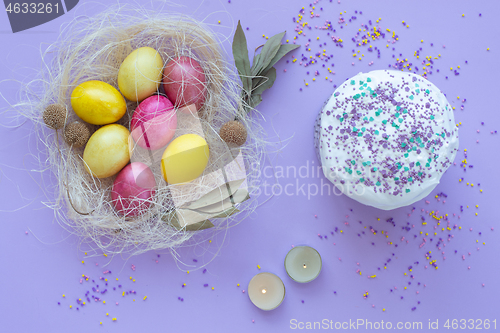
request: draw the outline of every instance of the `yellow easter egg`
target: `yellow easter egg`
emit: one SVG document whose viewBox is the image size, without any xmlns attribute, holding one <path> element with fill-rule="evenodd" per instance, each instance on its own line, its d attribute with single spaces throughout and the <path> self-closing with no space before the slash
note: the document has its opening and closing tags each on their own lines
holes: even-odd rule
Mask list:
<svg viewBox="0 0 500 333">
<path fill-rule="evenodd" d="M 125 100 L 118 90 L 112 86 L 104 82 L 96 80 L 91 80 L 79 84 L 73 91 L 71 95 L 71 104 L 74 111 L 81 119 L 91 124 L 102 125 L 113 123 L 120 119 L 125 113 L 127 109 Z"/>
<path fill-rule="evenodd" d="M 161 164 L 163 177 L 169 184 L 173 184 L 190 182 L 200 176 L 203 172 L 208 162 L 209 156 L 209 148 L 205 139 L 198 135 L 194 134 L 186 134 L 176 138 L 168 145 L 163 154 Z"/>
<path fill-rule="evenodd" d="M 118 173 L 121 169 L 127 165 L 130 159 L 129 146 L 129 133 L 128 129 L 121 125 L 115 124 L 110 124 L 98 129 L 90 138 L 85 148 L 83 155 L 83 159 L 86 165 L 87 171 L 98 178 L 104 178 L 112 176 Z"/>
<path fill-rule="evenodd" d="M 122 94 L 129 100 L 139 102 L 150 96 L 157 91 L 162 78 L 163 68 L 163 61 L 161 55 L 154 49 L 150 47 L 142 47 L 135 50 L 127 56 L 121 65 L 118 74 L 118 86 Z"/>
</svg>

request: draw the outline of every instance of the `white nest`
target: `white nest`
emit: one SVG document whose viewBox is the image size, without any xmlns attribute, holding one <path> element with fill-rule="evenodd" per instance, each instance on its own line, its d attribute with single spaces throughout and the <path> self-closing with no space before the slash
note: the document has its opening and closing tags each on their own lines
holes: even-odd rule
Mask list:
<svg viewBox="0 0 500 333">
<path fill-rule="evenodd" d="M 149 209 L 142 215 L 135 217 L 124 217 L 116 213 L 110 202 L 110 193 L 114 177 L 102 179 L 93 178 L 85 169 L 82 159 L 83 148 L 74 148 L 67 145 L 61 134 L 46 127 L 41 116 L 47 105 L 54 103 L 65 105 L 68 110 L 67 124 L 78 118 L 71 108 L 70 95 L 75 86 L 87 80 L 101 80 L 117 88 L 117 76 L 120 65 L 127 55 L 137 48 L 147 46 L 154 48 L 162 55 L 164 62 L 181 55 L 192 57 L 200 63 L 206 73 L 208 90 L 205 105 L 199 112 L 204 134 L 210 148 L 210 158 L 206 172 L 223 167 L 235 152 L 220 139 L 218 133 L 222 124 L 237 117 L 247 127 L 248 137 L 246 144 L 240 148 L 244 157 L 250 199 L 239 205 L 239 213 L 226 218 L 214 219 L 212 231 L 224 230 L 240 221 L 254 210 L 256 205 L 257 179 L 264 151 L 263 132 L 257 121 L 243 114 L 240 82 L 232 62 L 226 61 L 216 36 L 201 23 L 187 16 L 142 10 L 128 6 L 114 6 L 93 17 L 77 17 L 63 30 L 58 40 L 42 53 L 43 68 L 37 79 L 25 85 L 22 94 L 23 101 L 16 106 L 19 112 L 35 123 L 35 132 L 47 153 L 40 161 L 42 167 L 50 168 L 56 176 L 56 198 L 48 203 L 62 226 L 81 237 L 96 250 L 100 249 L 108 254 L 126 253 L 133 256 L 150 250 L 170 249 L 174 250 L 177 246 L 195 244 L 213 235 L 210 231 L 191 231 L 173 226 L 165 217 L 173 208 L 169 187 L 162 179 L 161 174 L 154 170 L 158 187 Z M 138 103 L 127 101 L 127 114 L 118 122 L 129 128 L 132 114 Z M 195 235 L 200 236 L 187 243 Z"/>
</svg>

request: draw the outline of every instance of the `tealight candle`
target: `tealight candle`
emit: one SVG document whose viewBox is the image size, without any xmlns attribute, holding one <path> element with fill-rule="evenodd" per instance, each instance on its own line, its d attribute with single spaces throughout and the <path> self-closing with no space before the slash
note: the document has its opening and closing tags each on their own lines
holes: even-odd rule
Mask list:
<svg viewBox="0 0 500 333">
<path fill-rule="evenodd" d="M 315 249 L 308 246 L 296 246 L 289 251 L 285 259 L 285 268 L 289 276 L 295 281 L 302 283 L 310 282 L 318 276 L 322 267 L 322 262 L 321 257 Z"/>
<path fill-rule="evenodd" d="M 264 272 L 265 273 L 260 273 L 254 276 L 249 283 L 248 288 L 248 294 L 250 299 L 254 305 L 263 310 L 272 310 L 278 307 L 283 301 L 285 294 L 285 288 L 283 282 L 279 277 L 272 273 Z"/>
</svg>

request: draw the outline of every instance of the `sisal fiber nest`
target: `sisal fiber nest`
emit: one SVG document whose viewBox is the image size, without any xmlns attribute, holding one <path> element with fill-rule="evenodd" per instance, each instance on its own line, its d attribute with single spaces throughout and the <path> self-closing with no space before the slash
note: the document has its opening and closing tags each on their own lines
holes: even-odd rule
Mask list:
<svg viewBox="0 0 500 333">
<path fill-rule="evenodd" d="M 251 118 L 244 114 L 240 82 L 234 65 L 221 48 L 221 39 L 203 24 L 187 16 L 150 11 L 124 5 L 111 7 L 97 15 L 90 17 L 77 17 L 63 29 L 59 39 L 42 53 L 43 68 L 38 79 L 28 83 L 23 91 L 23 101 L 19 105 L 22 113 L 35 123 L 35 132 L 47 153 L 39 162 L 54 173 L 56 180 L 54 191 L 55 199 L 45 204 L 53 209 L 57 222 L 92 246 L 96 255 L 103 253 L 136 255 L 151 250 L 169 249 L 174 255 L 176 247 L 183 245 L 194 245 L 240 222 L 256 208 L 259 171 L 264 152 L 263 132 L 256 119 L 259 115 L 255 109 Z M 111 189 L 116 176 L 100 179 L 92 177 L 86 170 L 82 158 L 84 147 L 68 144 L 64 139 L 64 129 L 56 131 L 45 126 L 41 115 L 49 104 L 61 104 L 67 108 L 66 126 L 79 120 L 71 107 L 70 96 L 76 85 L 89 80 L 100 80 L 118 88 L 117 81 L 119 67 L 127 55 L 137 48 L 147 46 L 152 47 L 160 53 L 165 64 L 177 56 L 188 56 L 198 61 L 204 70 L 207 80 L 207 93 L 204 105 L 198 112 L 204 135 L 210 149 L 210 158 L 204 174 L 225 167 L 240 151 L 243 155 L 250 199 L 238 205 L 239 213 L 227 217 L 210 220 L 215 226 L 206 230 L 191 231 L 173 224 L 168 217 L 174 209 L 170 186 L 162 178 L 160 168 L 151 167 L 157 183 L 156 192 L 144 214 L 134 217 L 128 217 L 118 214 L 111 204 Z M 230 147 L 219 137 L 219 130 L 223 124 L 236 118 L 243 124 L 249 134 L 245 144 L 238 148 Z M 117 122 L 129 129 L 132 114 L 138 104 L 127 100 L 127 113 Z M 215 188 L 215 184 L 194 182 L 191 186 L 194 193 L 197 186 L 203 186 L 203 192 Z M 177 130 L 180 134 L 187 131 L 187 127 L 179 122 Z M 183 200 L 189 201 L 191 192 L 187 192 Z M 89 126 L 91 133 L 100 127 Z"/>
</svg>

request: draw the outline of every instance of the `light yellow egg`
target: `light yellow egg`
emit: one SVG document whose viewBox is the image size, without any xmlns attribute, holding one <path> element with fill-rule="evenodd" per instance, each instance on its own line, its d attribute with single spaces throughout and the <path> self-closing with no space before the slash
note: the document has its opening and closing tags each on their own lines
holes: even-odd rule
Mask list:
<svg viewBox="0 0 500 333">
<path fill-rule="evenodd" d="M 110 124 L 98 129 L 90 138 L 85 148 L 83 155 L 83 159 L 86 164 L 87 171 L 98 178 L 106 178 L 114 175 L 127 165 L 130 159 L 129 146 L 129 133 L 128 129 L 121 125 L 115 124 Z"/>
<path fill-rule="evenodd" d="M 125 113 L 127 109 L 125 100 L 118 90 L 112 86 L 104 82 L 96 80 L 90 80 L 82 83 L 75 88 L 71 95 L 71 104 L 74 111 L 81 119 L 91 124 L 102 125 L 113 123 L 120 119 Z"/>
<path fill-rule="evenodd" d="M 173 184 L 190 182 L 200 176 L 203 172 L 208 162 L 209 156 L 209 148 L 207 143 L 201 136 L 194 134 L 185 134 L 175 139 L 168 145 L 163 154 L 161 164 L 163 177 L 169 184 Z"/>
<path fill-rule="evenodd" d="M 150 47 L 142 47 L 135 50 L 126 57 L 120 67 L 118 75 L 118 85 L 121 92 L 128 100 L 135 101 L 141 101 L 156 92 L 162 79 L 163 67 L 163 61 L 161 55 L 154 49 Z"/>
</svg>

